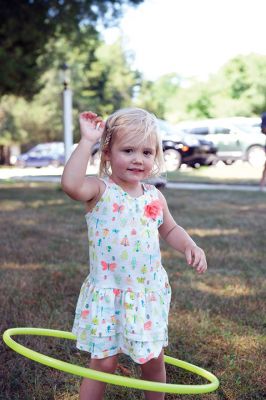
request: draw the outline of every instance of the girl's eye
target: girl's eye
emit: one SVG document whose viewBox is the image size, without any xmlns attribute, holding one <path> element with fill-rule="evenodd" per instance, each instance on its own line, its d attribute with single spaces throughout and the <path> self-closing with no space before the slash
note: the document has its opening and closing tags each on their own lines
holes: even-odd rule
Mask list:
<svg viewBox="0 0 266 400">
<path fill-rule="evenodd" d="M 154 153 L 151 152 L 153 151 L 148 150 L 144 151 L 144 155 L 149 156 L 150 156 Z"/>
<path fill-rule="evenodd" d="M 123 151 L 126 153 L 131 153 L 132 151 L 132 149 L 124 149 Z"/>
</svg>

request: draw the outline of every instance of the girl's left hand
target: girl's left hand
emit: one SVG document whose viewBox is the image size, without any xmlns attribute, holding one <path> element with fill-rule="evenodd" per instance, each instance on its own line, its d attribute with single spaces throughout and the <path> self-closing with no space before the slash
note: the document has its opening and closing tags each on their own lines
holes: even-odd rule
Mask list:
<svg viewBox="0 0 266 400">
<path fill-rule="evenodd" d="M 79 115 L 79 119 L 81 135 L 84 138 L 92 142 L 93 144 L 97 142 L 101 137 L 104 129 L 105 123 L 97 114 L 90 111 L 85 111 L 87 112 L 84 112 Z"/>
<path fill-rule="evenodd" d="M 191 245 L 193 246 L 188 246 L 185 251 L 185 256 L 188 264 L 195 268 L 198 273 L 204 273 L 207 269 L 207 263 L 205 254 L 203 250 L 199 247 L 195 245 Z"/>
</svg>

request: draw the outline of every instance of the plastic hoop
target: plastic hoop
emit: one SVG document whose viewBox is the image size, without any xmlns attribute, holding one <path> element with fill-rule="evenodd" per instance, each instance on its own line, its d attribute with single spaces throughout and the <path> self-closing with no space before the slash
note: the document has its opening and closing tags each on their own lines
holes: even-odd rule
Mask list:
<svg viewBox="0 0 266 400">
<path fill-rule="evenodd" d="M 116 385 L 132 388 L 159 392 L 185 394 L 198 394 L 211 392 L 217 389 L 219 385 L 218 379 L 211 373 L 201 368 L 194 365 L 168 356 L 163 356 L 166 363 L 173 365 L 194 373 L 206 379 L 212 383 L 200 385 L 189 385 L 171 384 L 148 381 L 120 376 L 116 375 L 97 371 L 79 366 L 56 359 L 30 349 L 14 341 L 10 336 L 21 335 L 31 335 L 46 336 L 74 340 L 76 339 L 75 335 L 70 332 L 56 330 L 36 328 L 13 328 L 5 331 L 3 335 L 4 342 L 12 349 L 16 352 L 28 358 L 37 362 L 56 369 L 72 374 Z"/>
</svg>

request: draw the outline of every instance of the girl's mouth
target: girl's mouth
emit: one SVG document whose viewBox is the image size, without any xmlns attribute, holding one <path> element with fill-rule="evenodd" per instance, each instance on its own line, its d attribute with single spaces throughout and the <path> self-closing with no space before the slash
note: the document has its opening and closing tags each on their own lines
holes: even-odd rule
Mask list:
<svg viewBox="0 0 266 400">
<path fill-rule="evenodd" d="M 133 168 L 129 168 L 128 170 L 132 172 L 139 173 L 143 172 L 144 170 L 143 169 Z"/>
</svg>

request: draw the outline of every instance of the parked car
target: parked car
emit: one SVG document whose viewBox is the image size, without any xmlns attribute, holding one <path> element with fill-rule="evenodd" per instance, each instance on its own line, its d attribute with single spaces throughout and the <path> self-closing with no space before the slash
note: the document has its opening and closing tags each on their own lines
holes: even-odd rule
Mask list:
<svg viewBox="0 0 266 400">
<path fill-rule="evenodd" d="M 64 164 L 64 142 L 50 142 L 48 143 L 42 143 L 35 146 L 28 151 L 18 156 L 16 163 L 17 166 L 22 167 L 35 167 L 37 168 L 50 166 L 51 165 L 57 167 Z"/>
<path fill-rule="evenodd" d="M 178 124 L 177 127 L 184 130 L 187 133 L 195 135 L 205 136 L 205 138 L 211 140 L 217 147 L 217 159 L 223 161 L 227 164 L 232 164 L 234 161 L 239 160 L 247 161 L 254 166 L 262 166 L 265 161 L 265 144 L 266 140 L 264 135 L 260 132 L 260 124 L 259 119 L 240 117 L 232 117 L 234 118 L 216 119 L 211 119 L 196 121 L 186 121 Z"/>
<path fill-rule="evenodd" d="M 261 133 L 261 117 L 229 117 L 231 118 L 227 118 L 227 120 L 235 125 L 241 129 L 242 129 L 249 132 L 252 131 L 252 132 Z"/>
<path fill-rule="evenodd" d="M 196 168 L 202 165 L 211 165 L 216 159 L 216 148 L 212 142 L 203 137 L 194 136 L 178 130 L 166 121 L 158 119 L 158 124 L 162 140 L 166 171 L 174 171 L 180 168 L 183 163 Z M 99 163 L 99 143 L 97 143 L 93 150 L 91 163 L 97 166 Z M 165 186 L 165 181 L 160 181 L 159 186 Z"/>
<path fill-rule="evenodd" d="M 168 171 L 173 171 L 179 168 L 183 164 L 185 164 L 195 168 L 205 165 L 211 165 L 216 159 L 216 148 L 212 142 L 203 137 L 187 134 L 183 131 L 174 127 L 166 121 L 162 120 L 158 120 L 158 123 L 162 138 L 163 149 L 166 169 Z"/>
<path fill-rule="evenodd" d="M 41 143 L 35 146 L 28 151 L 18 156 L 16 162 L 16 166 L 23 167 L 34 167 L 38 168 L 50 166 L 58 167 L 65 164 L 64 143 L 62 142 L 48 142 L 46 143 Z M 92 162 L 94 162 L 94 157 L 97 152 L 99 148 L 99 144 L 98 143 L 93 146 L 92 153 Z M 78 144 L 73 144 L 73 151 L 77 145 Z"/>
<path fill-rule="evenodd" d="M 157 177 L 153 177 L 146 180 L 147 183 L 152 184 L 158 188 L 161 189 L 165 187 L 167 183 L 167 179 L 163 176 L 155 176 Z M 92 155 L 90 163 L 95 166 L 98 167 L 99 167 L 100 159 L 100 154 L 99 150 L 100 148 L 100 144 L 98 141 L 93 147 L 92 151 Z"/>
</svg>

